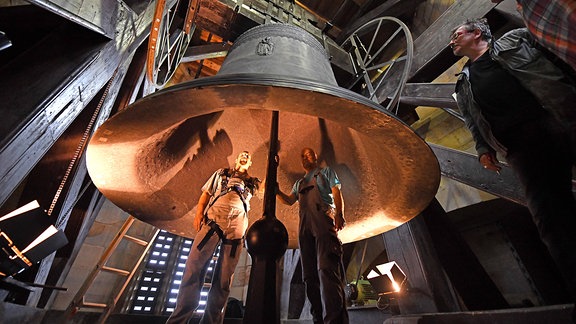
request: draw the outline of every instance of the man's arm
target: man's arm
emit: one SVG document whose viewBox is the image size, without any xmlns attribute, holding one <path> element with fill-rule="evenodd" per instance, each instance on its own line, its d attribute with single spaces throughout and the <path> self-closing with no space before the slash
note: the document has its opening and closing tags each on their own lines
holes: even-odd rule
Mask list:
<svg viewBox="0 0 576 324">
<path fill-rule="evenodd" d="M 265 180 L 267 179 L 261 180 L 258 178 L 256 178 L 256 183 L 255 181 L 256 187 L 256 189 L 254 195 L 255 195 L 259 198 L 263 199 L 264 198 L 265 184 Z"/>
<path fill-rule="evenodd" d="M 276 187 L 276 196 L 281 203 L 288 205 L 292 205 L 297 201 L 297 197 L 296 196 L 293 192 L 289 195 L 288 195 L 284 193 L 280 190 L 278 184 Z"/>
<path fill-rule="evenodd" d="M 198 231 L 200 230 L 204 216 L 204 211 L 208 204 L 210 200 L 211 195 L 206 191 L 203 191 L 200 197 L 197 205 L 196 214 L 194 220 L 194 228 Z"/>
<path fill-rule="evenodd" d="M 478 154 L 480 164 L 485 168 L 497 172 L 501 169 L 498 165 L 498 161 L 494 149 L 486 142 L 481 133 L 479 128 L 474 119 L 469 109 L 472 104 L 470 101 L 472 97 L 470 86 L 467 80 L 467 73 L 463 72 L 457 83 L 456 90 L 457 94 L 455 98 L 464 119 L 466 127 L 467 127 L 471 134 L 475 143 L 475 148 Z"/>
<path fill-rule="evenodd" d="M 344 208 L 344 204 L 343 197 L 341 191 L 338 186 L 333 186 L 331 190 L 334 198 L 334 202 L 336 207 L 335 210 L 335 229 L 338 231 L 343 229 L 345 225 L 345 219 L 343 213 Z"/>
</svg>

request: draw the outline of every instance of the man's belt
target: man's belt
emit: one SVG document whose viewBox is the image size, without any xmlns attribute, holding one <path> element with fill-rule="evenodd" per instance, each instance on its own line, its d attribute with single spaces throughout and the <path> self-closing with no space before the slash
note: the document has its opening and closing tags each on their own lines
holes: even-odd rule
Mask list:
<svg viewBox="0 0 576 324">
<path fill-rule="evenodd" d="M 218 235 L 224 245 L 225 244 L 232 245 L 232 248 L 230 254 L 233 258 L 237 250 L 238 245 L 241 243 L 242 239 L 227 239 L 224 234 L 222 230 L 214 220 L 207 219 L 206 225 L 210 226 L 210 229 L 200 243 L 197 246 L 197 250 L 201 250 L 212 236 L 215 232 Z"/>
</svg>

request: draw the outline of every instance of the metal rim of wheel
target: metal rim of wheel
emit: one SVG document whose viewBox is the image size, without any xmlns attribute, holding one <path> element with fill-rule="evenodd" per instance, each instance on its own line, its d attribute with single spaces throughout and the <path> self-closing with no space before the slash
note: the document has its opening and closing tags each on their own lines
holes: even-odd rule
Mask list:
<svg viewBox="0 0 576 324">
<path fill-rule="evenodd" d="M 192 37 L 196 26 L 195 23 L 200 2 L 199 0 L 177 0 L 171 8 L 165 0 L 158 0 L 156 7 L 149 38 L 147 53 L 147 63 L 146 72 L 148 80 L 157 88 L 163 88 L 174 74 L 184 55 Z M 182 5 L 187 5 L 186 9 Z"/>
<path fill-rule="evenodd" d="M 379 97 L 380 91 L 386 86 L 390 94 L 386 95 L 386 110 L 397 112 L 400 96 L 409 76 L 413 57 L 413 39 L 409 29 L 401 20 L 393 17 L 381 17 L 368 22 L 357 29 L 342 43 L 341 47 L 348 52 L 351 57 L 355 73 L 354 77 L 346 87 L 351 89 L 360 87 L 360 92 L 373 101 L 380 103 Z M 398 78 L 398 74 L 390 73 L 397 65 L 401 65 L 402 70 L 396 87 L 392 87 L 386 82 L 392 74 Z M 398 46 L 403 45 L 397 57 L 391 56 L 387 49 L 394 45 Z M 395 26 L 396 30 L 389 34 L 390 27 L 384 31 L 384 24 Z"/>
</svg>

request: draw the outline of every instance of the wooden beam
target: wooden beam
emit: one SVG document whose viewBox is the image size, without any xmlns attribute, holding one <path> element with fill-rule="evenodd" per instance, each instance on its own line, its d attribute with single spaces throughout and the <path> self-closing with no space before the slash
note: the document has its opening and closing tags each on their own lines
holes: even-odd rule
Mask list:
<svg viewBox="0 0 576 324">
<path fill-rule="evenodd" d="M 154 10 L 154 5 L 138 16 L 131 10 L 117 3 L 115 40 L 103 42 L 90 37 L 83 31 L 68 27 L 63 30 L 57 30 L 46 40 L 16 59 L 8 66 L 0 70 L 0 74 L 6 76 L 0 80 L 0 88 L 4 89 L 0 95 L 0 111 L 5 119 L 11 123 L 2 123 L 0 149 L 0 204 L 4 203 L 18 185 L 63 132 L 106 83 L 120 64 L 131 57 L 135 50 L 147 37 Z M 112 105 L 103 107 L 102 114 L 109 113 Z"/>
<path fill-rule="evenodd" d="M 307 31 L 318 39 L 322 39 L 322 30 L 311 22 L 316 20 L 317 17 L 306 8 L 292 3 L 288 1 L 278 0 L 243 0 L 242 6 L 237 7 L 237 0 L 211 0 L 221 2 L 234 9 L 240 15 L 254 22 L 259 25 L 272 21 L 291 24 L 300 27 Z M 232 29 L 237 29 L 242 26 L 235 24 Z M 237 31 L 241 34 L 248 29 Z"/>
<path fill-rule="evenodd" d="M 110 39 L 114 38 L 115 27 L 118 20 L 116 15 L 119 7 L 123 2 L 107 1 L 95 1 L 95 2 L 80 0 L 29 0 L 28 2 L 52 12 L 93 31 L 105 36 Z M 122 9 L 129 9 L 124 4 Z"/>
<path fill-rule="evenodd" d="M 400 100 L 401 103 L 417 106 L 426 106 L 443 108 L 458 109 L 457 105 L 452 95 L 455 89 L 455 83 L 407 83 L 401 95 Z"/>
<path fill-rule="evenodd" d="M 414 56 L 409 76 L 409 80 L 421 70 L 431 63 L 444 51 L 448 48 L 449 36 L 451 30 L 464 22 L 468 18 L 476 18 L 483 17 L 496 5 L 488 1 L 466 0 L 456 0 L 438 19 L 417 38 L 414 41 Z M 458 58 L 454 56 L 454 59 L 450 65 L 457 61 Z"/>
<path fill-rule="evenodd" d="M 215 0 L 201 0 L 197 18 L 195 22 L 198 27 L 216 35 L 224 36 L 229 34 L 230 24 L 235 14 L 233 9 L 225 4 Z"/>
<path fill-rule="evenodd" d="M 448 36 L 453 29 L 462 23 L 468 18 L 484 17 L 496 5 L 488 1 L 456 0 L 445 12 L 414 41 L 414 53 L 412 61 L 412 65 L 408 74 L 408 82 L 420 83 L 429 82 L 433 80 L 455 63 L 459 58 L 453 55 L 448 45 Z M 376 94 L 378 102 L 385 102 L 390 91 L 387 87 L 381 87 Z M 404 119 L 411 115 L 416 106 L 404 105 L 405 109 L 402 109 L 402 113 L 399 117 Z M 432 100 L 426 103 L 436 105 L 449 103 L 449 101 L 437 102 Z M 395 73 L 387 77 L 393 81 L 401 71 Z M 404 103 L 409 103 L 408 98 L 404 98 Z"/>
<path fill-rule="evenodd" d="M 61 197 L 63 201 L 62 206 L 57 217 L 56 223 L 61 224 L 62 229 L 66 228 L 70 215 L 68 212 L 72 210 L 75 206 L 77 198 L 80 194 L 86 180 L 89 176 L 86 166 L 86 155 L 81 153 L 76 172 L 70 178 L 70 183 L 66 195 Z M 114 76 L 109 82 L 110 86 L 108 93 L 103 98 L 101 111 L 95 124 L 99 124 L 105 121 L 109 116 L 118 94 L 122 88 L 120 85 L 123 81 L 133 57 L 129 55 L 121 64 L 118 68 L 118 72 Z M 46 283 L 55 255 L 55 253 L 42 260 L 39 266 L 34 282 L 41 283 Z M 27 305 L 32 306 L 37 305 L 40 300 L 42 291 L 36 291 L 30 294 Z M 76 244 L 82 244 L 84 241 L 75 241 Z M 85 222 L 90 218 L 82 218 Z M 79 233 L 75 233 L 75 236 L 79 236 Z"/>
<path fill-rule="evenodd" d="M 212 43 L 206 45 L 192 46 L 186 49 L 185 53 L 181 61 L 181 63 L 191 62 L 200 60 L 226 56 L 231 46 L 229 43 Z"/>
<path fill-rule="evenodd" d="M 505 0 L 498 4 L 494 9 L 497 12 L 505 17 L 511 22 L 519 26 L 524 26 L 523 18 L 520 14 L 517 9 L 517 1 L 513 0 Z"/>
<path fill-rule="evenodd" d="M 424 234 L 429 233 L 430 238 L 423 236 L 425 243 L 433 242 L 434 254 L 441 263 L 444 270 L 468 311 L 499 309 L 504 309 L 510 306 L 465 240 L 448 218 L 446 212 L 435 198 L 430 205 L 422 214 L 418 226 L 414 226 L 415 231 L 414 237 L 418 238 L 422 237 L 421 230 L 425 230 Z M 436 286 L 441 278 L 427 278 Z M 433 273 L 437 276 L 445 274 Z"/>
<path fill-rule="evenodd" d="M 389 260 L 396 262 L 406 275 L 408 283 L 407 288 L 398 300 L 401 314 L 431 313 L 442 312 L 454 312 L 462 310 L 450 283 L 444 272 L 442 265 L 439 260 L 436 249 L 432 244 L 431 234 L 425 224 L 423 217 L 427 214 L 433 217 L 439 210 L 433 208 L 435 199 L 419 216 L 396 228 L 382 234 Z"/>
<path fill-rule="evenodd" d="M 429 143 L 439 162 L 442 175 L 449 178 L 486 192 L 522 205 L 526 204 L 521 184 L 514 173 L 507 164 L 502 163 L 502 168 L 500 174 L 481 168 L 476 155 Z"/>
<path fill-rule="evenodd" d="M 377 18 L 388 16 L 397 17 L 408 12 L 413 12 L 416 6 L 425 1 L 421 0 L 390 0 L 385 2 L 358 19 L 351 21 L 355 21 L 345 28 L 340 34 L 337 41 L 340 45 L 346 39 L 355 31 L 363 25 Z"/>
</svg>

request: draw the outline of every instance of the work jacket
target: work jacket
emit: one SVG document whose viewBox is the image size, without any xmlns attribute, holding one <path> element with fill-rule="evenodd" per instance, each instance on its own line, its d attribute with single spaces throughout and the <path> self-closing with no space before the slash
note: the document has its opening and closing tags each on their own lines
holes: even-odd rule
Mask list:
<svg viewBox="0 0 576 324">
<path fill-rule="evenodd" d="M 509 72 L 518 79 L 520 83 L 536 97 L 540 104 L 562 123 L 572 129 L 576 121 L 574 114 L 576 99 L 576 87 L 560 68 L 553 64 L 537 47 L 534 40 L 526 28 L 519 28 L 508 32 L 492 44 L 489 50 L 491 58 L 502 65 Z M 469 79 L 469 68 L 467 63 L 459 75 L 456 85 L 456 101 L 476 144 L 476 150 L 479 156 L 485 153 L 498 151 L 506 156 L 507 148 L 493 136 L 490 125 L 483 115 L 479 105 L 474 99 Z"/>
</svg>

